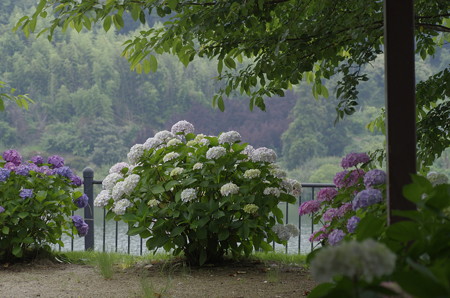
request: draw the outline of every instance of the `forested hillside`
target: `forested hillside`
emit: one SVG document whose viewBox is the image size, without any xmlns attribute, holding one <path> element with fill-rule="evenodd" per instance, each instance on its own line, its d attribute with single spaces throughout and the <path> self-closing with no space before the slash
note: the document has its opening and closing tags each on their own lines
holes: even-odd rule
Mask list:
<svg viewBox="0 0 450 298">
<path fill-rule="evenodd" d="M 267 111 L 249 111 L 247 101 L 237 96 L 226 100 L 225 113 L 211 107 L 211 99 L 218 87 L 215 77 L 218 73 L 212 63 L 205 59 L 196 60 L 186 68 L 173 56 L 158 57 L 158 71 L 147 74 L 138 74 L 130 70 L 129 63 L 121 55 L 122 43 L 128 38 L 124 35 L 140 29 L 131 25 L 119 34 L 97 30 L 79 33 L 68 30 L 68 34 L 59 34 L 50 42 L 44 38 L 25 38 L 21 32 L 14 33 L 11 29 L 27 8 L 35 2 L 27 0 L 15 1 L 0 1 L 0 80 L 7 82 L 23 93 L 27 93 L 36 103 L 27 111 L 18 108 L 12 104 L 7 105 L 6 111 L 0 114 L 0 150 L 17 148 L 29 155 L 39 153 L 45 155 L 57 153 L 65 156 L 71 166 L 79 170 L 87 166 L 101 169 L 126 158 L 127 151 L 134 143 L 141 143 L 160 129 L 170 129 L 171 124 L 184 119 L 192 122 L 198 131 L 207 134 L 217 134 L 223 131 L 235 130 L 240 132 L 244 140 L 255 146 L 266 146 L 276 150 L 283 165 L 301 180 L 315 182 L 328 182 L 335 172 L 339 156 L 351 151 L 365 151 L 383 147 L 383 138 L 380 132 L 370 132 L 364 127 L 378 115 L 384 103 L 383 76 L 383 62 L 380 58 L 373 67 L 371 79 L 360 87 L 361 106 L 358 112 L 334 125 L 336 101 L 333 97 L 314 99 L 306 82 L 300 86 L 296 86 L 282 98 L 273 98 L 267 101 Z M 418 76 L 423 78 L 450 61 L 450 51 L 441 51 L 431 63 L 417 65 Z M 328 88 L 334 88 L 331 81 Z"/>
</svg>

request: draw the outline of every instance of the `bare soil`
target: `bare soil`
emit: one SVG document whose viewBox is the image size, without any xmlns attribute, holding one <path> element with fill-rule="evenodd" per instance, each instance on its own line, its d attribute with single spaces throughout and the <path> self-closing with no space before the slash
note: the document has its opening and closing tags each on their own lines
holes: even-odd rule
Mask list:
<svg viewBox="0 0 450 298">
<path fill-rule="evenodd" d="M 258 261 L 229 263 L 218 266 L 207 266 L 199 268 L 186 267 L 182 262 L 136 264 L 126 268 L 115 267 L 113 276 L 106 280 L 95 266 L 74 264 L 65 264 L 53 263 L 47 260 L 41 260 L 28 264 L 3 265 L 0 269 L 0 297 L 170 297 L 299 297 L 306 296 L 315 285 L 307 270 L 303 267 L 292 265 L 283 265 L 275 263 L 265 263 Z"/>
</svg>

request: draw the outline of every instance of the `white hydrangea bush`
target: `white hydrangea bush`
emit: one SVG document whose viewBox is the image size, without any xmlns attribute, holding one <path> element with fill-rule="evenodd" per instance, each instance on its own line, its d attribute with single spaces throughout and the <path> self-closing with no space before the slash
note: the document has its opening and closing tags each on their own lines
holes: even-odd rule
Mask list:
<svg viewBox="0 0 450 298">
<path fill-rule="evenodd" d="M 239 133 L 235 131 L 225 132 L 217 136 L 207 136 L 203 134 L 194 134 L 194 126 L 186 121 L 181 121 L 173 125 L 171 131 L 166 130 L 157 133 L 143 144 L 134 145 L 128 154 L 128 163 L 122 162 L 113 166 L 109 174 L 103 182 L 103 189 L 94 202 L 95 206 L 104 207 L 107 211 L 107 218 L 125 221 L 129 226 L 128 235 L 139 235 L 146 240 L 147 249 L 153 250 L 162 247 L 176 255 L 183 253 L 190 263 L 197 264 L 220 261 L 226 253 L 236 257 L 249 254 L 254 250 L 272 250 L 271 241 L 282 243 L 295 234 L 292 229 L 272 228 L 283 223 L 283 212 L 277 207 L 280 202 L 295 203 L 301 191 L 301 184 L 294 180 L 286 178 L 286 174 L 276 165 L 276 152 L 264 147 L 256 149 L 242 141 Z"/>
</svg>

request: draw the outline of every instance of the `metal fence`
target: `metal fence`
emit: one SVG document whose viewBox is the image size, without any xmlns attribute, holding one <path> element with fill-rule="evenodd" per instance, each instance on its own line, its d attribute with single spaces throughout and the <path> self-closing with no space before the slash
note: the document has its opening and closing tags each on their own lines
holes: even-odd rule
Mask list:
<svg viewBox="0 0 450 298">
<path fill-rule="evenodd" d="M 101 185 L 103 181 L 94 179 L 94 172 L 90 167 L 83 170 L 84 192 L 89 197 L 88 205 L 84 210 L 84 220 L 89 226 L 89 232 L 84 238 L 84 250 L 119 251 L 119 243 L 121 248 L 127 248 L 123 252 L 143 255 L 147 250 L 140 237 L 137 241 L 134 235 L 133 243 L 139 247 L 131 252 L 131 237 L 127 235 L 123 228 L 120 232 L 118 221 L 107 226 L 105 218 L 106 212 L 103 208 L 103 217 L 101 227 L 101 233 L 95 230 L 94 218 L 95 214 L 100 212 L 94 212 L 95 208 L 93 204 L 94 200 L 95 185 Z M 302 202 L 314 199 L 317 190 L 326 187 L 335 187 L 335 184 L 319 183 L 302 183 L 302 194 L 295 205 L 284 203 L 285 207 L 281 206 L 284 212 L 284 218 L 285 224 L 298 221 L 299 234 L 297 243 L 289 242 L 284 248 L 277 244 L 273 243 L 273 249 L 283 250 L 287 253 L 306 253 L 304 243 L 315 230 L 315 226 L 310 216 L 300 216 L 298 213 L 298 208 Z M 70 250 L 83 250 L 82 246 L 74 249 L 74 240 L 70 238 Z M 111 228 L 115 231 L 106 240 L 107 229 L 110 230 Z M 310 252 L 313 250 L 313 242 L 308 247 Z M 112 249 L 107 249 L 107 246 L 111 246 L 114 242 Z"/>
</svg>

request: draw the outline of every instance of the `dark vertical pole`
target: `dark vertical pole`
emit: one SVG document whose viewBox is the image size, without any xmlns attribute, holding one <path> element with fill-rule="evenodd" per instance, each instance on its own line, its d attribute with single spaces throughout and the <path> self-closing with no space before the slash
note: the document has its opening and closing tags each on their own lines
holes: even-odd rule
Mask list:
<svg viewBox="0 0 450 298">
<path fill-rule="evenodd" d="M 399 220 L 400 218 L 392 216 L 392 210 L 408 210 L 413 209 L 414 205 L 403 197 L 402 192 L 403 186 L 411 182 L 410 174 L 416 173 L 416 121 L 415 86 L 414 51 L 414 17 L 413 0 L 384 0 L 384 7 L 385 74 L 387 151 L 387 172 L 388 176 L 387 189 L 388 211 L 388 224 Z"/>
<path fill-rule="evenodd" d="M 93 203 L 93 183 L 94 173 L 93 169 L 88 167 L 83 170 L 83 176 L 84 192 L 88 197 L 88 205 L 84 209 L 84 219 L 86 223 L 87 223 L 89 227 L 89 231 L 85 237 L 85 250 L 94 250 L 94 217 L 93 212 L 94 208 Z"/>
</svg>

